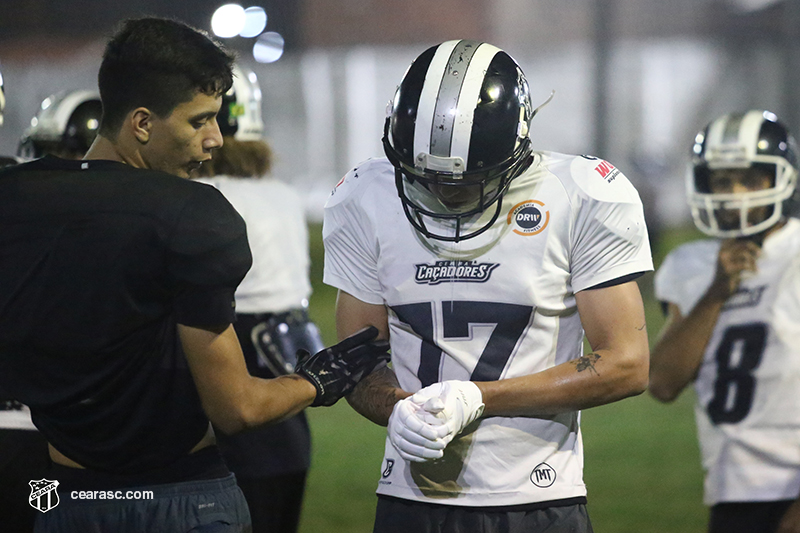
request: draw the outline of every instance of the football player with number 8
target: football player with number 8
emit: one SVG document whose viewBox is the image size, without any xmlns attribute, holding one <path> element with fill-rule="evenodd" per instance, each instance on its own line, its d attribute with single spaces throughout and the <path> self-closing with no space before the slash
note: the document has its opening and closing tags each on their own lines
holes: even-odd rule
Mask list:
<svg viewBox="0 0 800 533">
<path fill-rule="evenodd" d="M 800 448 L 796 432 L 800 424 L 800 351 L 796 342 L 800 332 L 800 221 L 787 216 L 797 182 L 797 146 L 787 128 L 770 111 L 754 110 L 721 116 L 696 135 L 687 180 L 687 195 L 696 227 L 714 239 L 695 241 L 680 246 L 667 256 L 655 276 L 656 294 L 669 316 L 651 355 L 650 391 L 657 400 L 671 402 L 693 381 L 697 395 L 696 416 L 705 476 L 705 503 L 711 507 L 709 533 L 800 532 Z"/>
</svg>

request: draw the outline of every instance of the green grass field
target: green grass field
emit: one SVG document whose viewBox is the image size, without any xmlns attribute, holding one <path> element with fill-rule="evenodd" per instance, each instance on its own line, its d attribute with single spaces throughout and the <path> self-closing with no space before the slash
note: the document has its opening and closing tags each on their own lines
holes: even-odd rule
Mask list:
<svg viewBox="0 0 800 533">
<path fill-rule="evenodd" d="M 693 391 L 686 391 L 673 405 L 659 404 L 647 394 L 583 412 L 582 425 L 585 450 L 585 480 L 588 487 L 589 510 L 596 533 L 702 533 L 705 529 L 707 510 L 702 503 L 702 474 L 693 416 Z M 313 437 L 313 455 L 301 525 L 301 533 L 366 533 L 371 531 L 376 499 L 374 494 L 381 467 L 385 430 L 360 417 L 343 401 L 332 407 L 307 410 Z M 322 260 L 321 227 L 313 224 L 310 228 L 313 295 L 311 301 L 311 316 L 320 327 L 327 344 L 335 341 L 333 313 L 336 291 L 322 284 Z M 661 313 L 652 296 L 652 274 L 639 279 L 645 301 L 649 333 L 652 340 L 664 322 Z M 657 266 L 667 251 L 686 239 L 698 236 L 693 230 L 673 231 L 663 235 L 654 251 L 654 258 Z"/>
</svg>

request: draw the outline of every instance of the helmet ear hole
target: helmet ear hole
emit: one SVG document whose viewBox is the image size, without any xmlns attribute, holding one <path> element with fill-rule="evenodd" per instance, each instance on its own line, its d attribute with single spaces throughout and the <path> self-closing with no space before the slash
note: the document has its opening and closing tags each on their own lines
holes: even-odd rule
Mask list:
<svg viewBox="0 0 800 533">
<path fill-rule="evenodd" d="M 460 40 L 446 42 L 430 48 L 418 56 L 406 72 L 391 103 L 385 127 L 383 142 L 387 157 L 396 169 L 397 190 L 409 220 L 418 231 L 433 239 L 456 241 L 473 237 L 487 230 L 495 221 L 508 185 L 530 165 L 529 123 L 533 115 L 527 81 L 519 65 L 505 52 L 488 43 Z M 495 209 L 493 218 L 480 216 L 486 211 Z"/>
</svg>

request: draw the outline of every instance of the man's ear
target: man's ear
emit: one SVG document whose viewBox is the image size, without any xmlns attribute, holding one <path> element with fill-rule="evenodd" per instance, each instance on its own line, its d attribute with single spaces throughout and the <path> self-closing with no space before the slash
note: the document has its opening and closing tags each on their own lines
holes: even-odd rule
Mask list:
<svg viewBox="0 0 800 533">
<path fill-rule="evenodd" d="M 153 125 L 153 115 L 147 108 L 139 107 L 132 111 L 129 117 L 129 121 L 134 137 L 142 144 L 148 144 Z"/>
</svg>

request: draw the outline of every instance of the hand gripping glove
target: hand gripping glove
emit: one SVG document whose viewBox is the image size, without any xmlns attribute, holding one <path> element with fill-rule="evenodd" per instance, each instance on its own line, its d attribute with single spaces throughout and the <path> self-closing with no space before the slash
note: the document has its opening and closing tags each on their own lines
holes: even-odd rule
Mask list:
<svg viewBox="0 0 800 533">
<path fill-rule="evenodd" d="M 444 424 L 444 420 L 422 410 L 422 406 L 414 402 L 410 396 L 396 403 L 388 422 L 388 432 L 389 440 L 403 459 L 413 462 L 422 462 L 442 458 L 446 444 L 441 438 L 448 434 L 449 430 Z"/>
<path fill-rule="evenodd" d="M 485 406 L 482 400 L 482 393 L 475 383 L 468 381 L 461 381 L 452 380 L 434 384 L 420 390 L 411 397 L 412 402 L 421 406 L 421 410 L 440 419 L 446 431 L 438 431 L 439 437 L 446 445 L 471 423 L 481 416 Z"/>
<path fill-rule="evenodd" d="M 306 350 L 298 350 L 298 363 L 295 371 L 313 384 L 317 391 L 316 397 L 311 406 L 331 406 L 342 397 L 350 393 L 360 380 L 374 370 L 379 364 L 389 361 L 389 343 L 385 341 L 373 341 L 378 335 L 378 329 L 370 325 L 335 345 L 311 355 Z"/>
</svg>

